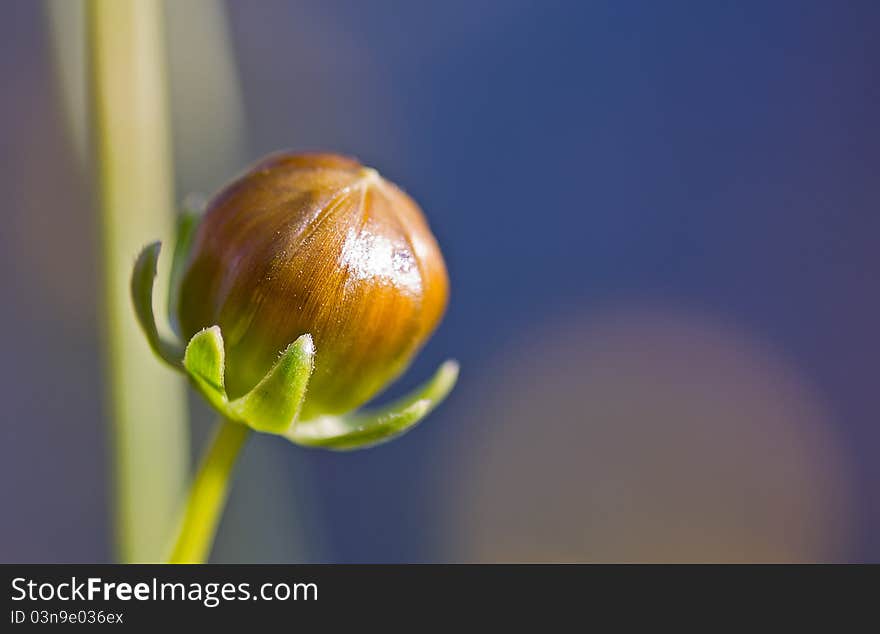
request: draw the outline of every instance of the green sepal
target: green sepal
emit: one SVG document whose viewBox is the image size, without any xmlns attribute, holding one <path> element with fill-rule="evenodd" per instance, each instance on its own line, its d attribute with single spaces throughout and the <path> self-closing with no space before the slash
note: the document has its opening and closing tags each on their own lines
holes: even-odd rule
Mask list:
<svg viewBox="0 0 880 634">
<path fill-rule="evenodd" d="M 199 391 L 219 413 L 226 415 L 228 411 L 228 399 L 226 394 L 224 377 L 225 369 L 225 354 L 223 340 L 219 326 L 214 326 L 200 331 L 191 338 L 186 348 L 183 360 L 183 366 L 195 386 Z"/>
<path fill-rule="evenodd" d="M 153 351 L 158 356 L 176 369 L 180 369 L 183 350 L 181 346 L 173 342 L 168 341 L 159 334 L 155 321 L 152 303 L 153 289 L 161 243 L 157 241 L 145 247 L 138 256 L 133 269 L 130 288 L 137 319 Z"/>
<path fill-rule="evenodd" d="M 183 365 L 194 385 L 216 411 L 228 419 L 242 423 L 257 431 L 281 435 L 293 425 L 299 414 L 314 364 L 314 346 L 310 335 L 305 334 L 289 345 L 272 367 L 258 384 L 243 397 L 230 401 L 226 393 L 224 377 L 225 359 L 224 345 L 220 327 L 215 326 L 205 329 L 193 336 L 186 349 Z"/>
<path fill-rule="evenodd" d="M 442 402 L 451 391 L 457 381 L 459 370 L 458 363 L 450 360 L 441 365 L 432 378 L 401 399 L 385 407 L 372 411 L 358 412 L 337 416 L 322 416 L 311 420 L 298 422 L 284 435 L 292 442 L 302 446 L 323 448 L 342 451 L 368 448 L 391 440 L 409 431 Z"/>
<path fill-rule="evenodd" d="M 244 421 L 255 430 L 268 433 L 281 434 L 287 431 L 297 420 L 314 366 L 314 345 L 310 335 L 306 334 L 299 337 L 294 343 L 290 344 L 263 379 L 247 394 L 229 404 L 230 413 L 234 419 Z"/>
</svg>

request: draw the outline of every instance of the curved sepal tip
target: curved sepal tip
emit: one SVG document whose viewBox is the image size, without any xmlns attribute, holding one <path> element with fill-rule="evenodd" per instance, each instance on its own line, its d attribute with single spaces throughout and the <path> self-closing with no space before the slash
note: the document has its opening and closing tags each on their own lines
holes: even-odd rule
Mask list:
<svg viewBox="0 0 880 634">
<path fill-rule="evenodd" d="M 368 448 L 391 440 L 411 430 L 446 398 L 453 388 L 458 378 L 459 366 L 457 362 L 450 360 L 441 365 L 432 377 L 405 397 L 385 407 L 372 411 L 358 412 L 337 416 L 323 416 L 295 424 L 285 435 L 289 440 L 298 445 L 344 451 Z"/>
<path fill-rule="evenodd" d="M 131 278 L 130 288 L 137 319 L 153 351 L 163 360 L 176 369 L 180 369 L 183 352 L 181 346 L 162 337 L 159 333 L 156 325 L 152 303 L 154 282 L 157 270 L 158 259 L 161 248 L 161 243 L 157 241 L 146 246 L 139 255 L 135 263 Z"/>
</svg>

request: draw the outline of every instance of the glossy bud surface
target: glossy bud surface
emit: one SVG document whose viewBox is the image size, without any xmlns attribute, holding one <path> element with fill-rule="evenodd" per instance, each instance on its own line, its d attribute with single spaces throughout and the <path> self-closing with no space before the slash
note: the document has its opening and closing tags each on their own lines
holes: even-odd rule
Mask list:
<svg viewBox="0 0 880 634">
<path fill-rule="evenodd" d="M 438 325 L 447 304 L 449 285 L 442 254 L 417 204 L 404 192 L 355 160 L 333 154 L 280 154 L 265 159 L 211 200 L 198 230 L 180 287 L 178 318 L 182 334 L 188 339 L 203 328 L 219 324 L 226 347 L 226 386 L 231 398 L 244 394 L 259 381 L 284 349 L 302 334 L 311 333 L 316 348 L 315 364 L 300 418 L 344 413 L 360 406 L 398 376 Z"/>
</svg>

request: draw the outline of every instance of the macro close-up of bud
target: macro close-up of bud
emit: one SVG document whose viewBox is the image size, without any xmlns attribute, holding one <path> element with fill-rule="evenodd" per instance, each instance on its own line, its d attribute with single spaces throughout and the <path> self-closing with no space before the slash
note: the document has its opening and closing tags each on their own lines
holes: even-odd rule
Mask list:
<svg viewBox="0 0 880 634">
<path fill-rule="evenodd" d="M 402 372 L 439 323 L 447 304 L 449 283 L 443 256 L 418 205 L 404 192 L 355 160 L 334 154 L 279 154 L 265 158 L 210 201 L 196 233 L 179 289 L 178 321 L 185 340 L 207 327 L 218 325 L 223 333 L 226 356 L 225 384 L 231 399 L 243 395 L 258 383 L 288 344 L 307 333 L 313 337 L 316 361 L 300 416 L 304 421 L 320 415 L 345 413 L 369 400 Z"/>
<path fill-rule="evenodd" d="M 82 622 L 82 614 L 120 615 L 139 626 L 233 625 L 352 615 L 365 625 L 422 608 L 461 617 L 534 610 L 537 623 L 579 623 L 584 574 L 603 574 L 607 564 L 880 563 L 880 436 L 876 360 L 880 353 L 880 221 L 876 166 L 880 157 L 880 103 L 873 60 L 880 59 L 880 2 L 353 2 L 349 0 L 9 0 L 0 3 L 6 69 L 0 190 L 3 195 L 0 397 L 7 424 L 0 448 L 0 555 L 12 582 L 11 622 Z M 219 564 L 201 571 L 160 568 L 54 570 L 57 562 Z M 73 578 L 107 581 L 92 600 L 63 604 Z M 629 586 L 602 584 L 632 604 Z"/>
</svg>

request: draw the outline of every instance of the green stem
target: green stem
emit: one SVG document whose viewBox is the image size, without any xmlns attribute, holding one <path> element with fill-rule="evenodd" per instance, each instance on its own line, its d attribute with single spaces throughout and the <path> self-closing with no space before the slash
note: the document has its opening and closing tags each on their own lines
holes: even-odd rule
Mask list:
<svg viewBox="0 0 880 634">
<path fill-rule="evenodd" d="M 245 425 L 227 420 L 222 418 L 214 438 L 208 447 L 190 491 L 184 515 L 177 538 L 168 561 L 172 563 L 204 563 L 210 551 L 228 494 L 230 477 L 242 447 L 251 430 Z"/>
<path fill-rule="evenodd" d="M 188 467 L 188 437 L 184 383 L 154 359 L 136 324 L 128 290 L 131 265 L 145 242 L 161 238 L 167 243 L 173 231 L 173 169 L 160 0 L 90 0 L 87 16 L 92 115 L 101 215 L 101 245 L 103 281 L 102 339 L 104 346 L 109 417 L 112 422 L 114 457 L 114 503 L 117 558 L 124 562 L 155 561 L 160 558 L 186 478 Z"/>
</svg>

